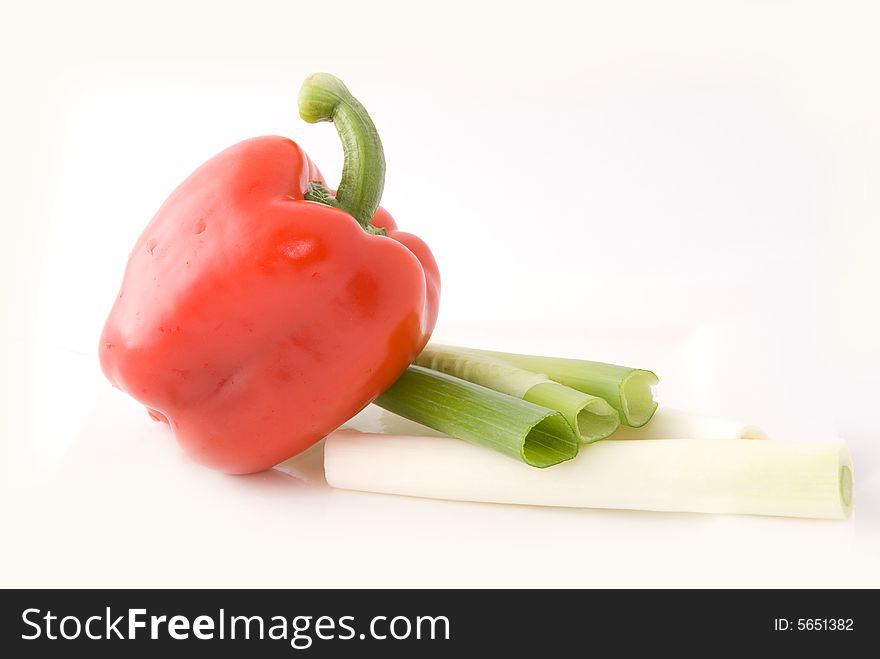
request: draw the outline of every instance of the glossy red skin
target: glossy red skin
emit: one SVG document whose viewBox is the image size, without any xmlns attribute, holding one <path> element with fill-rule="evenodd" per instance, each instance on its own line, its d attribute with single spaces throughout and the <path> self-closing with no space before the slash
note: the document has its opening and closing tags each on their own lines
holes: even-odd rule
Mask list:
<svg viewBox="0 0 880 659">
<path fill-rule="evenodd" d="M 395 381 L 426 344 L 436 321 L 439 299 L 439 273 L 429 248 L 418 237 L 397 230 L 391 215 L 379 208 L 373 224 L 387 228 L 386 236 L 370 235 L 345 211 L 302 199 L 309 181 L 324 181 L 319 171 L 295 143 L 283 137 L 262 137 L 239 143 L 209 160 L 173 192 L 138 240 L 131 255 L 120 291 L 102 333 L 100 362 L 109 381 L 147 406 L 154 418 L 168 422 L 181 446 L 198 462 L 231 474 L 264 470 L 310 446 L 358 412 Z"/>
</svg>

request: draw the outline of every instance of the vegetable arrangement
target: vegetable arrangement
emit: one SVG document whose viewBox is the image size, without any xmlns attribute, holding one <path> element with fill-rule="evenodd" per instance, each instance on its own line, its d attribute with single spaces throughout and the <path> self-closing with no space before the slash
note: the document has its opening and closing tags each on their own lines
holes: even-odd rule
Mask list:
<svg viewBox="0 0 880 659">
<path fill-rule="evenodd" d="M 743 440 L 764 438 L 759 429 L 670 410 L 657 411 L 653 390 L 659 379 L 652 371 L 591 361 L 505 353 L 428 343 L 437 318 L 440 290 L 439 270 L 428 246 L 416 236 L 400 231 L 381 204 L 386 159 L 371 117 L 340 80 L 326 73 L 308 77 L 299 94 L 299 115 L 309 123 L 333 121 L 345 151 L 341 181 L 334 191 L 296 142 L 276 136 L 251 139 L 228 148 L 201 166 L 172 193 L 137 241 L 100 341 L 100 363 L 110 382 L 146 406 L 151 418 L 168 424 L 180 445 L 197 461 L 230 474 L 265 470 L 324 439 L 326 480 L 335 487 L 416 496 L 505 503 L 841 518 L 852 508 L 852 465 L 845 445 Z M 377 435 L 337 429 L 371 402 L 447 436 Z"/>
<path fill-rule="evenodd" d="M 656 410 L 651 388 L 658 380 L 652 372 L 595 362 L 514 355 L 432 344 L 426 347 L 403 376 L 374 402 L 380 407 L 455 437 L 493 448 L 536 467 L 546 467 L 576 457 L 579 443 L 590 443 L 608 437 L 619 427 L 621 415 L 626 423 L 644 425 Z M 544 370 L 538 373 L 516 365 Z"/>
</svg>

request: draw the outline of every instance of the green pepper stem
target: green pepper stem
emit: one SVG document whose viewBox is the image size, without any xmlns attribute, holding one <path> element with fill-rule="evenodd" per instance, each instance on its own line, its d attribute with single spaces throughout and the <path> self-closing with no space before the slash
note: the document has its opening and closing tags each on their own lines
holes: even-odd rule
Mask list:
<svg viewBox="0 0 880 659">
<path fill-rule="evenodd" d="M 351 94 L 344 84 L 336 77 L 326 73 L 315 73 L 306 79 L 299 93 L 298 103 L 300 115 L 306 122 L 313 123 L 328 121 L 335 123 L 344 151 L 344 162 L 341 180 L 336 193 L 334 205 L 349 213 L 369 232 L 373 228 L 370 223 L 379 205 L 384 185 L 385 163 L 383 148 L 374 124 L 365 109 Z"/>
</svg>

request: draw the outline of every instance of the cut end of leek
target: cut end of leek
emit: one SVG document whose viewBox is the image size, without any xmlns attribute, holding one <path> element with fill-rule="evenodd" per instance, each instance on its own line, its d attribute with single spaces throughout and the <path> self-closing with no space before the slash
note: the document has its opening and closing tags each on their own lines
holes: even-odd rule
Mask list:
<svg viewBox="0 0 880 659">
<path fill-rule="evenodd" d="M 853 477 L 852 470 L 849 465 L 845 464 L 840 467 L 839 478 L 840 497 L 846 514 L 851 510 L 853 501 Z"/>
<path fill-rule="evenodd" d="M 586 403 L 577 415 L 576 420 L 576 428 L 579 436 L 584 443 L 591 443 L 606 438 L 618 428 L 620 423 L 618 413 L 605 401 L 599 398 L 595 398 Z"/>
<path fill-rule="evenodd" d="M 541 406 L 561 412 L 569 424 L 576 432 L 581 442 L 589 443 L 608 437 L 619 425 L 619 416 L 616 410 L 604 400 L 578 391 L 552 381 L 548 381 L 537 384 L 525 393 L 524 399 Z"/>
<path fill-rule="evenodd" d="M 415 365 L 409 367 L 393 385 L 375 400 L 375 404 L 391 412 L 459 439 L 493 449 L 535 467 L 548 467 L 571 459 L 577 455 L 579 447 L 578 437 L 562 413 L 441 372 Z"/>
<path fill-rule="evenodd" d="M 620 385 L 622 413 L 623 421 L 626 425 L 637 428 L 643 426 L 650 420 L 657 408 L 657 404 L 653 397 L 653 387 L 657 385 L 659 381 L 658 377 L 650 371 L 635 369 L 624 378 Z"/>
<path fill-rule="evenodd" d="M 526 432 L 522 444 L 521 455 L 524 462 L 532 467 L 544 468 L 558 464 L 572 458 L 572 452 L 577 452 L 577 442 L 566 442 L 565 440 L 571 436 L 571 430 L 562 414 L 552 413 L 542 419 Z"/>
</svg>

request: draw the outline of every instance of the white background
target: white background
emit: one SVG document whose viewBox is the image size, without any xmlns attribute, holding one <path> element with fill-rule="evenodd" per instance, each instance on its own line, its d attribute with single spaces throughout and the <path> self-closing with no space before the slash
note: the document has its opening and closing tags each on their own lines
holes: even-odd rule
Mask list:
<svg viewBox="0 0 880 659">
<path fill-rule="evenodd" d="M 176 2 L 104 2 L 3 4 L 0 32 L 2 292 L 3 404 L 0 585 L 172 586 L 880 586 L 880 474 L 878 262 L 880 167 L 877 13 L 870 2 L 482 2 L 414 3 Z M 96 361 L 98 338 L 134 240 L 172 188 L 208 157 L 239 140 L 262 134 L 286 134 L 303 146 L 332 182 L 339 179 L 342 155 L 333 127 L 306 125 L 297 117 L 296 96 L 301 79 L 319 69 L 340 75 L 369 109 L 382 135 L 389 166 L 383 203 L 404 227 L 432 245 L 444 279 L 437 339 L 443 342 L 613 361 L 654 369 L 662 378 L 661 403 L 761 424 L 777 438 L 847 438 L 856 464 L 856 514 L 845 522 L 512 507 L 418 500 L 329 490 L 307 464 L 299 480 L 275 471 L 250 477 L 223 477 L 187 462 L 168 434 L 103 379 Z"/>
</svg>

